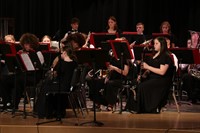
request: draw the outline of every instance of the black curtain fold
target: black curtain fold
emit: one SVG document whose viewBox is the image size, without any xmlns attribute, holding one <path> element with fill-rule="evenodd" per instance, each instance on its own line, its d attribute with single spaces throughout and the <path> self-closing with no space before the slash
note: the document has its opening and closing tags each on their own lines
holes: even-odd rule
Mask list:
<svg viewBox="0 0 200 133">
<path fill-rule="evenodd" d="M 40 38 L 44 35 L 48 34 L 53 37 L 58 29 L 62 30 L 63 33 L 70 29 L 70 21 L 72 17 L 78 17 L 80 20 L 80 31 L 86 33 L 86 34 L 90 31 L 98 32 L 102 31 L 106 28 L 107 24 L 107 20 L 109 16 L 113 15 L 117 18 L 119 29 L 126 31 L 136 31 L 135 26 L 137 22 L 143 22 L 145 25 L 145 33 L 150 34 L 153 32 L 159 32 L 159 29 L 161 22 L 166 20 L 170 22 L 172 27 L 172 31 L 177 37 L 179 41 L 177 45 L 182 46 L 186 46 L 186 41 L 189 36 L 188 30 L 195 30 L 200 31 L 200 17 L 199 19 L 200 9 L 197 0 L 187 0 L 183 1 L 177 0 L 162 0 L 160 1 L 150 0 L 86 0 L 82 1 L 78 0 L 54 0 L 50 1 L 46 0 L 0 0 L 0 18 L 15 18 L 15 34 L 17 41 L 24 32 L 30 32 L 36 34 Z"/>
</svg>

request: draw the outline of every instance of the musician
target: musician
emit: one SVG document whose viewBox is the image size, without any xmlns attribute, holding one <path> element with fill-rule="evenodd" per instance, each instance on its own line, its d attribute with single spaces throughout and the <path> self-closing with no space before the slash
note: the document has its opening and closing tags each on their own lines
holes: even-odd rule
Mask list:
<svg viewBox="0 0 200 133">
<path fill-rule="evenodd" d="M 114 16 L 110 16 L 108 19 L 107 23 L 106 32 L 109 33 L 116 33 L 120 34 L 121 32 L 117 24 L 117 20 Z"/>
<path fill-rule="evenodd" d="M 109 111 L 112 110 L 113 106 L 117 101 L 117 96 L 118 92 L 121 87 L 122 83 L 121 78 L 124 79 L 127 75 L 129 71 L 129 66 L 127 60 L 123 59 L 123 64 L 121 64 L 121 60 L 117 60 L 115 57 L 111 57 L 110 62 L 110 66 L 109 64 L 108 69 L 109 73 L 108 73 L 106 78 L 97 78 L 95 74 L 95 77 L 89 77 L 88 75 L 86 79 L 89 87 L 89 96 L 91 100 L 94 100 L 95 97 L 96 105 L 97 103 L 98 107 L 101 105 L 107 106 L 107 110 Z"/>
<path fill-rule="evenodd" d="M 4 38 L 4 41 L 9 43 L 13 43 L 14 44 L 15 43 L 15 39 L 14 35 L 8 34 L 10 35 L 6 35 Z"/>
<path fill-rule="evenodd" d="M 0 59 L 1 63 L 0 61 L 1 65 L 0 64 L 1 68 L 1 75 L 0 76 L 8 75 L 8 71 L 7 67 L 5 63 L 5 55 L 0 55 Z M 9 35 L 5 35 L 4 38 L 4 42 L 9 43 L 7 44 L 11 45 L 15 43 L 15 39 L 14 35 L 8 34 Z"/>
<path fill-rule="evenodd" d="M 182 85 L 182 90 L 185 90 L 187 92 L 188 96 L 188 100 L 191 100 L 193 104 L 196 104 L 198 99 L 200 99 L 200 91 L 199 93 L 200 87 L 200 79 L 196 76 L 199 76 L 194 74 L 196 73 L 197 75 L 199 71 L 200 73 L 200 64 L 180 64 L 181 72 L 181 76 L 183 84 Z M 200 45 L 200 41 L 199 37 L 200 33 L 195 31 L 189 31 L 191 36 L 190 40 L 189 38 L 187 44 L 188 48 L 198 48 Z"/>
<path fill-rule="evenodd" d="M 61 41 L 62 42 L 66 40 L 68 35 L 76 33 L 79 33 L 78 28 L 79 28 L 80 20 L 77 18 L 75 17 L 71 19 L 71 23 L 70 27 L 71 25 L 71 30 L 70 30 L 66 33 Z"/>
<path fill-rule="evenodd" d="M 171 45 L 171 48 L 174 48 L 177 42 L 177 40 L 176 36 L 172 33 L 171 28 L 171 26 L 169 22 L 167 21 L 163 21 L 160 26 L 160 33 L 167 34 L 171 35 L 170 36 L 171 43 L 170 41 Z"/>
<path fill-rule="evenodd" d="M 155 53 L 153 57 L 149 57 L 146 61 L 142 63 L 141 68 L 146 70 L 150 72 L 148 77 L 149 78 L 139 84 L 137 88 L 137 104 L 138 110 L 137 108 L 137 113 L 159 113 L 161 108 L 166 104 L 168 94 L 172 81 L 171 81 L 173 73 L 174 65 L 170 55 L 170 53 L 167 48 L 167 43 L 164 37 L 158 37 L 154 39 L 154 45 Z"/>
<path fill-rule="evenodd" d="M 75 33 L 73 34 L 69 34 L 69 36 L 67 36 L 66 40 L 63 41 L 61 45 L 61 50 L 62 48 L 62 47 L 66 46 L 70 46 L 73 50 L 77 50 L 81 48 L 85 43 L 85 39 L 83 35 L 80 33 Z M 56 57 L 53 62 L 52 67 L 55 67 L 55 63 L 56 65 L 57 63 L 59 59 L 60 58 Z"/>
<path fill-rule="evenodd" d="M 35 72 L 35 74 L 31 72 L 30 73 L 22 71 L 19 72 L 14 75 L 13 74 L 11 75 L 4 76 L 2 80 L 1 81 L 1 89 L 3 93 L 3 99 L 4 109 L 12 109 L 13 107 L 13 105 L 15 105 L 14 109 L 18 109 L 18 105 L 20 101 L 20 99 L 25 88 L 25 84 L 26 82 L 26 86 L 32 85 L 33 87 L 34 83 L 36 85 L 42 77 L 42 72 L 43 71 L 39 70 Z M 29 33 L 26 33 L 22 35 L 20 39 L 20 44 L 22 45 L 23 49 L 23 50 L 18 51 L 19 54 L 24 52 L 30 54 L 37 51 L 37 48 L 39 44 L 39 41 L 37 37 L 33 34 Z M 35 90 L 31 90 L 31 94 L 30 97 L 34 97 Z M 14 99 L 13 100 L 13 95 L 16 98 Z M 25 76 L 25 72 L 26 74 L 26 79 Z M 16 80 L 16 84 L 15 86 L 15 82 Z M 36 78 L 35 76 L 36 74 Z"/>
<path fill-rule="evenodd" d="M 138 45 L 147 44 L 151 42 L 147 42 L 147 38 L 148 40 L 149 38 L 150 37 L 146 38 L 146 35 L 144 33 L 144 24 L 142 22 L 138 22 L 136 25 L 136 31 L 138 36 L 133 37 L 135 38 L 130 38 L 131 43 L 130 41 L 130 46 L 132 49 L 134 45 Z"/>
<path fill-rule="evenodd" d="M 51 72 L 53 78 L 47 79 L 45 79 L 44 86 L 44 88 L 41 88 L 37 103 L 37 109 L 39 117 L 45 117 L 45 115 L 57 115 L 55 114 L 46 114 L 47 112 L 45 111 L 47 105 L 45 104 L 46 98 L 46 94 L 51 93 L 51 94 L 57 92 L 70 92 L 71 82 L 74 70 L 78 65 L 76 60 L 77 60 L 75 56 L 72 48 L 68 45 L 67 45 L 62 48 L 62 49 L 60 62 L 57 62 L 52 73 Z M 57 109 L 58 104 L 60 104 L 60 113 L 61 117 L 64 117 L 66 112 L 65 111 L 65 110 L 67 106 L 67 96 L 63 97 L 61 95 L 61 99 L 59 103 L 57 103 L 56 99 L 50 99 L 48 102 L 51 104 L 48 104 L 48 108 L 51 109 Z M 55 110 L 51 110 L 52 112 L 50 113 L 56 113 Z"/>
</svg>

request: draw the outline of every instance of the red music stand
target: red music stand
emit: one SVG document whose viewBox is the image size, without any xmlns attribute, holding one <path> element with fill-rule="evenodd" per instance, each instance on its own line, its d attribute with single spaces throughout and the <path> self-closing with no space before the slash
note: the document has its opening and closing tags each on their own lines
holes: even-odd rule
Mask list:
<svg viewBox="0 0 200 133">
<path fill-rule="evenodd" d="M 90 43 L 93 44 L 97 49 L 102 42 L 106 42 L 108 40 L 113 40 L 119 37 L 118 33 L 111 33 L 102 32 L 98 33 L 91 33 L 90 39 Z"/>
</svg>

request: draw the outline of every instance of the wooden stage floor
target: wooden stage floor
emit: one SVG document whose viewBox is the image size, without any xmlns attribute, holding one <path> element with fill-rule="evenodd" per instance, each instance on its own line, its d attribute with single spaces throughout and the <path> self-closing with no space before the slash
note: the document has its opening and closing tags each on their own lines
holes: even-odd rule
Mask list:
<svg viewBox="0 0 200 133">
<path fill-rule="evenodd" d="M 182 109 L 185 108 L 193 108 L 200 109 L 199 105 L 188 105 L 186 106 L 181 106 L 181 112 L 179 113 L 175 111 L 171 110 L 164 111 L 159 114 L 132 114 L 128 112 L 123 112 L 122 114 L 109 112 L 106 111 L 96 112 L 96 120 L 103 123 L 104 125 L 100 127 L 89 125 L 80 126 L 80 124 L 94 120 L 94 116 L 92 111 L 89 112 L 84 119 L 80 113 L 78 118 L 75 118 L 71 110 L 67 110 L 67 114 L 66 118 L 60 119 L 63 121 L 56 121 L 56 119 L 42 119 L 34 118 L 31 116 L 27 116 L 27 118 L 23 119 L 22 115 L 12 118 L 11 113 L 1 112 L 0 119 L 0 133 L 65 133 L 69 132 L 74 133 L 134 133 L 189 133 L 200 132 L 200 116 L 198 112 L 193 111 L 187 112 Z M 51 123 L 40 124 L 43 122 L 49 122 Z M 39 122 L 39 125 L 35 124 Z M 52 120 L 55 122 L 50 122 Z"/>
</svg>

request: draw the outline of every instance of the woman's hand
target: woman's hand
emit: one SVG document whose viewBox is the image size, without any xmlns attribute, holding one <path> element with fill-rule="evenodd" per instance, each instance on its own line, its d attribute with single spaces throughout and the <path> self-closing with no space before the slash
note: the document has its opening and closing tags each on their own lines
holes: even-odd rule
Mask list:
<svg viewBox="0 0 200 133">
<path fill-rule="evenodd" d="M 141 62 L 141 68 L 144 69 L 148 70 L 149 66 L 147 63 L 143 62 L 142 64 Z"/>
</svg>

